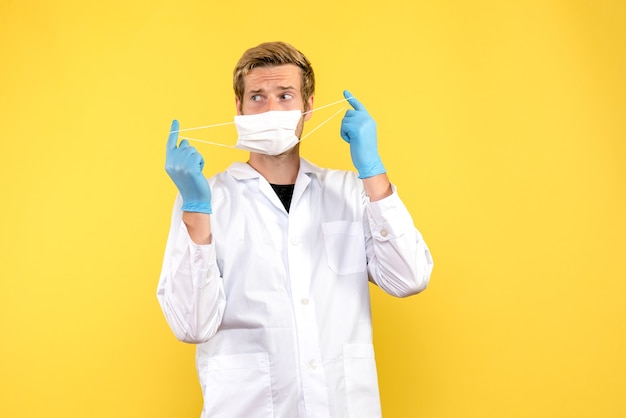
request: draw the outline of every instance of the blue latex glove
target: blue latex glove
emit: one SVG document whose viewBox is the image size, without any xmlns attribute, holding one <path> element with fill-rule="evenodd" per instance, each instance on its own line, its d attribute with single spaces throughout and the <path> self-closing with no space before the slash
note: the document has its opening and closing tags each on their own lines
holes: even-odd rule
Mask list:
<svg viewBox="0 0 626 418">
<path fill-rule="evenodd" d="M 172 123 L 170 132 L 167 143 L 166 154 L 166 162 L 165 167 L 166 171 L 177 187 L 183 199 L 182 211 L 197 212 L 212 214 L 211 203 L 211 192 L 209 184 L 202 173 L 204 162 L 202 155 L 198 153 L 194 147 L 190 146 L 187 140 L 184 140 L 177 146 L 179 123 L 176 119 Z"/>
<path fill-rule="evenodd" d="M 378 153 L 377 143 L 376 124 L 363 105 L 346 90 L 343 96 L 348 99 L 354 110 L 351 109 L 347 111 L 342 121 L 341 130 L 341 137 L 350 144 L 350 152 L 353 163 L 358 172 L 361 179 L 372 177 L 386 172 Z"/>
</svg>

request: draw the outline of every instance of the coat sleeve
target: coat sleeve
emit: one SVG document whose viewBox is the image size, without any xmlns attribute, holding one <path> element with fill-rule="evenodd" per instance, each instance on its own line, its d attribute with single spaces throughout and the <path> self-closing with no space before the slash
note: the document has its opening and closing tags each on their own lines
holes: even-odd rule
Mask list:
<svg viewBox="0 0 626 418">
<path fill-rule="evenodd" d="M 215 334 L 221 322 L 225 305 L 225 298 L 223 284 L 216 261 L 215 244 L 203 245 L 197 245 L 190 238 L 182 218 L 182 200 L 179 194 L 175 203 L 159 281 L 157 289 L 157 298 L 166 319 L 171 329 L 179 340 L 190 343 L 204 343 Z"/>
<path fill-rule="evenodd" d="M 421 234 L 414 225 L 412 217 L 398 195 L 394 187 L 392 195 L 379 201 L 366 203 L 366 215 L 364 221 L 369 279 L 386 292 L 396 297 L 406 297 L 420 292 L 428 286 L 433 265 L 433 261 L 429 250 Z"/>
</svg>

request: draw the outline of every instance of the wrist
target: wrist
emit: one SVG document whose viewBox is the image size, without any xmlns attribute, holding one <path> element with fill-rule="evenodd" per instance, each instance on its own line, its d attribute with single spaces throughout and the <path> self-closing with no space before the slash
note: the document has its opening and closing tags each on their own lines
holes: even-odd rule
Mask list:
<svg viewBox="0 0 626 418">
<path fill-rule="evenodd" d="M 379 201 L 393 194 L 393 189 L 386 173 L 377 175 L 363 179 L 363 183 L 366 194 L 371 202 Z"/>
<path fill-rule="evenodd" d="M 191 239 L 195 244 L 202 245 L 206 245 L 211 243 L 210 215 L 205 213 L 191 212 L 184 212 L 182 218 Z"/>
<path fill-rule="evenodd" d="M 183 204 L 181 209 L 183 212 L 200 213 L 206 214 L 208 215 L 212 214 L 211 202 L 185 202 L 183 197 Z"/>
<path fill-rule="evenodd" d="M 366 179 L 378 175 L 386 173 L 386 170 L 380 158 L 367 163 L 360 164 L 356 167 L 359 174 L 359 179 Z"/>
</svg>

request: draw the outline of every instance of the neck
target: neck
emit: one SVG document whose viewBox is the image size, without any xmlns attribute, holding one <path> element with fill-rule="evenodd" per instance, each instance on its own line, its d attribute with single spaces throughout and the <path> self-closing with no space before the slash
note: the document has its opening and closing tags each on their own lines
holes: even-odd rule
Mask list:
<svg viewBox="0 0 626 418">
<path fill-rule="evenodd" d="M 275 156 L 271 156 L 255 153 L 250 153 L 248 164 L 257 171 L 271 184 L 294 184 L 296 179 L 300 164 L 299 149 L 299 143 L 294 148 L 282 154 Z"/>
</svg>

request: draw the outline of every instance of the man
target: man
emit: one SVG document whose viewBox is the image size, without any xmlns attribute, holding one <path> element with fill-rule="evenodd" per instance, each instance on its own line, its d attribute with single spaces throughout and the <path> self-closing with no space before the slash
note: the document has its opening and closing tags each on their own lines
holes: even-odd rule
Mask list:
<svg viewBox="0 0 626 418">
<path fill-rule="evenodd" d="M 178 123 L 174 120 L 167 144 L 166 170 L 179 190 L 173 214 L 157 295 L 167 321 L 179 340 L 197 344 L 197 368 L 204 398 L 202 417 L 377 417 L 381 415 L 372 337 L 368 279 L 392 295 L 404 298 L 426 288 L 432 268 L 431 254 L 390 182 L 378 154 L 375 123 L 359 101 L 344 92 L 353 109 L 348 110 L 342 122 L 341 135 L 348 143 L 357 173 L 319 168 L 300 157 L 298 140 L 314 103 L 314 74 L 307 57 L 291 46 L 282 42 L 263 43 L 245 52 L 234 70 L 237 117 L 247 118 L 252 137 L 261 140 L 258 148 L 251 147 L 248 163 L 236 163 L 207 181 L 202 173 L 204 159 L 185 139 L 178 144 Z M 269 140 L 258 132 L 277 132 L 276 121 L 291 115 L 295 115 L 295 146 L 282 133 Z"/>
</svg>

